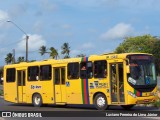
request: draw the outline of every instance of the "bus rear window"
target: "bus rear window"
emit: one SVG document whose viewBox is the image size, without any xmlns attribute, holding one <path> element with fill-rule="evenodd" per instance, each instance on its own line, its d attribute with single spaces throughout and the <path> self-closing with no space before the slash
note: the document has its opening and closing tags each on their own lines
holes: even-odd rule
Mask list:
<svg viewBox="0 0 160 120">
<path fill-rule="evenodd" d="M 15 68 L 8 68 L 6 72 L 6 82 L 15 82 Z"/>
</svg>

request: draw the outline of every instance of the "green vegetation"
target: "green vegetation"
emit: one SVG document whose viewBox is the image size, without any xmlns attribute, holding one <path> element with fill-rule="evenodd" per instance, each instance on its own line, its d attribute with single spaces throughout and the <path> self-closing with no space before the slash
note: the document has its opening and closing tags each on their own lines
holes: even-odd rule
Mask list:
<svg viewBox="0 0 160 120">
<path fill-rule="evenodd" d="M 3 96 L 3 90 L 0 90 L 0 96 Z"/>
<path fill-rule="evenodd" d="M 144 36 L 129 37 L 125 38 L 123 42 L 116 48 L 115 53 L 128 53 L 132 52 L 147 53 L 153 54 L 154 58 L 155 56 L 156 69 L 158 74 L 160 75 L 160 39 L 156 37 L 149 35 L 142 35 Z"/>
<path fill-rule="evenodd" d="M 70 47 L 68 43 L 64 43 L 61 47 L 62 51 L 61 52 L 62 55 L 65 55 L 64 58 L 70 58 L 69 53 L 70 55 Z"/>
<path fill-rule="evenodd" d="M 158 90 L 157 95 L 157 101 L 154 103 L 152 104 L 156 107 L 160 107 L 160 90 Z"/>
<path fill-rule="evenodd" d="M 160 99 L 153 104 L 155 107 L 160 107 Z"/>
</svg>

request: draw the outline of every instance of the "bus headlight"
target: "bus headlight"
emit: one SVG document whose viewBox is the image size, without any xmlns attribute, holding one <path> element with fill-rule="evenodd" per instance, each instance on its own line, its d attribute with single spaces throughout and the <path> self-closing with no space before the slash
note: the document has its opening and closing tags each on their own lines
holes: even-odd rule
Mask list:
<svg viewBox="0 0 160 120">
<path fill-rule="evenodd" d="M 128 94 L 133 97 L 136 98 L 137 96 L 133 93 L 130 91 L 128 91 Z"/>
</svg>

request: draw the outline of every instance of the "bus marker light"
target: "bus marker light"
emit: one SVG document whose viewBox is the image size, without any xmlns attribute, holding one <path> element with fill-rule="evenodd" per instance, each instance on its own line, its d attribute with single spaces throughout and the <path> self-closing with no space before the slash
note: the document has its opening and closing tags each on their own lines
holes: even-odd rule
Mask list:
<svg viewBox="0 0 160 120">
<path fill-rule="evenodd" d="M 135 98 L 137 97 L 135 94 L 130 91 L 128 91 L 128 94 Z"/>
</svg>

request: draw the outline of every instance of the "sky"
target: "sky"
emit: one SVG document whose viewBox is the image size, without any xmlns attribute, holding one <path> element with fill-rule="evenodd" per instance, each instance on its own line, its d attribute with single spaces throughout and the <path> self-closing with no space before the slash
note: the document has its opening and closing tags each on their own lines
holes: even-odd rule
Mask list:
<svg viewBox="0 0 160 120">
<path fill-rule="evenodd" d="M 0 66 L 5 65 L 5 58 L 8 53 L 12 53 L 14 48 L 16 61 L 19 56 L 25 56 L 25 34 L 29 35 L 29 47 L 28 60 L 42 60 L 50 57 L 47 55 L 41 56 L 39 52 L 39 48 L 43 45 L 48 48 L 53 47 L 58 50 L 60 56 L 62 59 L 61 51 L 61 47 L 63 43 L 67 42 L 70 46 L 70 56 L 74 57 L 79 54 L 84 54 L 88 56 L 94 54 L 101 54 L 106 53 L 113 52 L 119 44 L 123 42 L 124 38 L 133 36 L 137 36 L 146 34 L 150 34 L 153 36 L 159 36 L 160 14 L 160 0 L 0 0 Z M 7 22 L 8 20 L 13 22 Z"/>
</svg>

